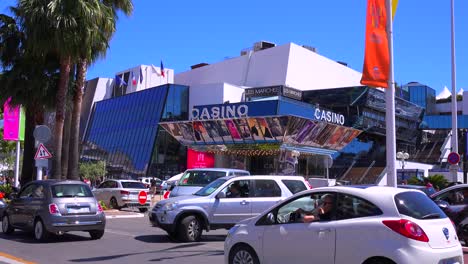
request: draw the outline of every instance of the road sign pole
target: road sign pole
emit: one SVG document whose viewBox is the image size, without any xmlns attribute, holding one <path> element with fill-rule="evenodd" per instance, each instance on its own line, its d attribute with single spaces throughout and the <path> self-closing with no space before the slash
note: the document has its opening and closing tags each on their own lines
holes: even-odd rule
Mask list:
<svg viewBox="0 0 468 264">
<path fill-rule="evenodd" d="M 15 180 L 14 185 L 15 187 L 19 187 L 19 170 L 20 152 L 20 142 L 18 139 L 16 142 L 16 154 L 15 171 Z"/>
<path fill-rule="evenodd" d="M 43 167 L 37 167 L 37 175 L 36 180 L 42 180 L 43 176 L 42 175 L 43 171 Z"/>
</svg>

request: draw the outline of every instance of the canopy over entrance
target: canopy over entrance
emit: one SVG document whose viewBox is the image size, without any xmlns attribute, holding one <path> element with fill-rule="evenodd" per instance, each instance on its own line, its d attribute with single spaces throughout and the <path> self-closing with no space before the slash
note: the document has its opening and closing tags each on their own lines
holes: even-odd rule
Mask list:
<svg viewBox="0 0 468 264">
<path fill-rule="evenodd" d="M 320 109 L 307 105 L 274 100 L 270 101 L 249 102 L 232 104 L 197 106 L 192 110 L 191 120 L 172 122 L 163 122 L 159 124 L 177 140 L 183 145 L 201 151 L 237 155 L 277 155 L 282 150 L 295 150 L 304 154 L 329 155 L 340 151 L 363 131 L 342 125 L 346 122 L 343 115 Z M 281 114 L 285 112 L 294 114 Z M 297 113 L 303 116 L 294 115 Z"/>
</svg>

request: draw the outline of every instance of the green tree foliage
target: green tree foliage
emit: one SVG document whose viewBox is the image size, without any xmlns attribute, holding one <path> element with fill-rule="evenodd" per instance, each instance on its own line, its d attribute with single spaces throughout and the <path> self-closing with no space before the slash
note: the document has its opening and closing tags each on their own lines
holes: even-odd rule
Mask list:
<svg viewBox="0 0 468 264">
<path fill-rule="evenodd" d="M 435 189 L 440 190 L 446 188 L 447 184 L 448 186 L 448 182 L 447 180 L 443 175 L 437 174 L 436 175 L 432 175 L 427 177 L 426 179 L 432 184 Z M 408 184 L 413 185 L 423 185 L 425 184 L 424 181 L 420 180 L 416 177 L 413 177 L 408 180 Z"/>
<path fill-rule="evenodd" d="M 97 161 L 99 162 L 80 162 L 79 165 L 80 177 L 84 179 L 88 179 L 93 183 L 94 183 L 98 180 L 102 179 L 105 176 L 106 172 L 106 166 L 105 162 L 101 161 Z"/>
</svg>

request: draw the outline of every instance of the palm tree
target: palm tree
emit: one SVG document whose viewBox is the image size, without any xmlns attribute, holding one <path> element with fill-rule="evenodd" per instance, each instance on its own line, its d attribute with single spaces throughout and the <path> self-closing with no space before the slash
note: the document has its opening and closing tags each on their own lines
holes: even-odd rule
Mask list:
<svg viewBox="0 0 468 264">
<path fill-rule="evenodd" d="M 65 105 L 71 65 L 81 57 L 83 43 L 83 39 L 91 39 L 92 32 L 102 19 L 102 13 L 96 12 L 101 4 L 99 0 L 18 0 L 17 8 L 20 14 L 21 23 L 28 38 L 28 48 L 33 54 L 38 55 L 46 53 L 51 53 L 59 58 L 60 70 L 60 75 L 57 93 L 55 98 L 56 102 L 54 138 L 55 155 L 54 164 L 54 173 L 52 178 L 60 179 L 62 171 L 61 165 L 62 149 L 62 141 L 65 113 Z"/>
<path fill-rule="evenodd" d="M 104 0 L 102 2 L 103 6 L 99 6 L 96 10 L 102 12 L 102 19 L 91 32 L 95 33 L 90 35 L 84 34 L 91 37 L 87 40 L 77 64 L 77 68 L 76 83 L 74 91 L 72 120 L 70 136 L 70 151 L 68 169 L 68 177 L 71 179 L 79 179 L 79 142 L 80 118 L 84 84 L 88 66 L 88 62 L 92 63 L 98 58 L 105 55 L 109 42 L 115 31 L 115 27 L 118 16 L 118 11 L 122 11 L 127 16 L 131 15 L 133 8 L 132 0 Z"/>
<path fill-rule="evenodd" d="M 0 62 L 2 70 L 0 77 L 0 102 L 2 103 L 11 96 L 13 104 L 22 104 L 26 110 L 26 125 L 21 182 L 30 181 L 34 176 L 34 144 L 33 131 L 36 125 L 43 124 L 44 105 L 49 106 L 53 106 L 53 99 L 57 85 L 57 74 L 58 64 L 56 58 L 49 55 L 33 56 L 25 50 L 27 40 L 26 36 L 18 25 L 15 19 L 6 15 L 0 15 Z M 11 10 L 16 14 L 15 9 Z"/>
</svg>

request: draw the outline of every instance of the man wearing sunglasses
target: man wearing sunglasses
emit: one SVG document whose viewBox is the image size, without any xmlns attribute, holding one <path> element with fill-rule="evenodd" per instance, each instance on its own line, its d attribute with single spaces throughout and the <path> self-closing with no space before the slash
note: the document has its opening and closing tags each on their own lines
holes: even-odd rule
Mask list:
<svg viewBox="0 0 468 264">
<path fill-rule="evenodd" d="M 335 201 L 335 196 L 331 194 L 326 194 L 321 197 L 320 201 L 321 201 L 320 205 L 310 212 L 306 211 L 301 208 L 300 208 L 295 212 L 302 214 L 302 222 L 307 223 L 309 223 L 315 221 L 330 221 L 332 216 L 332 212 L 334 207 Z"/>
</svg>

